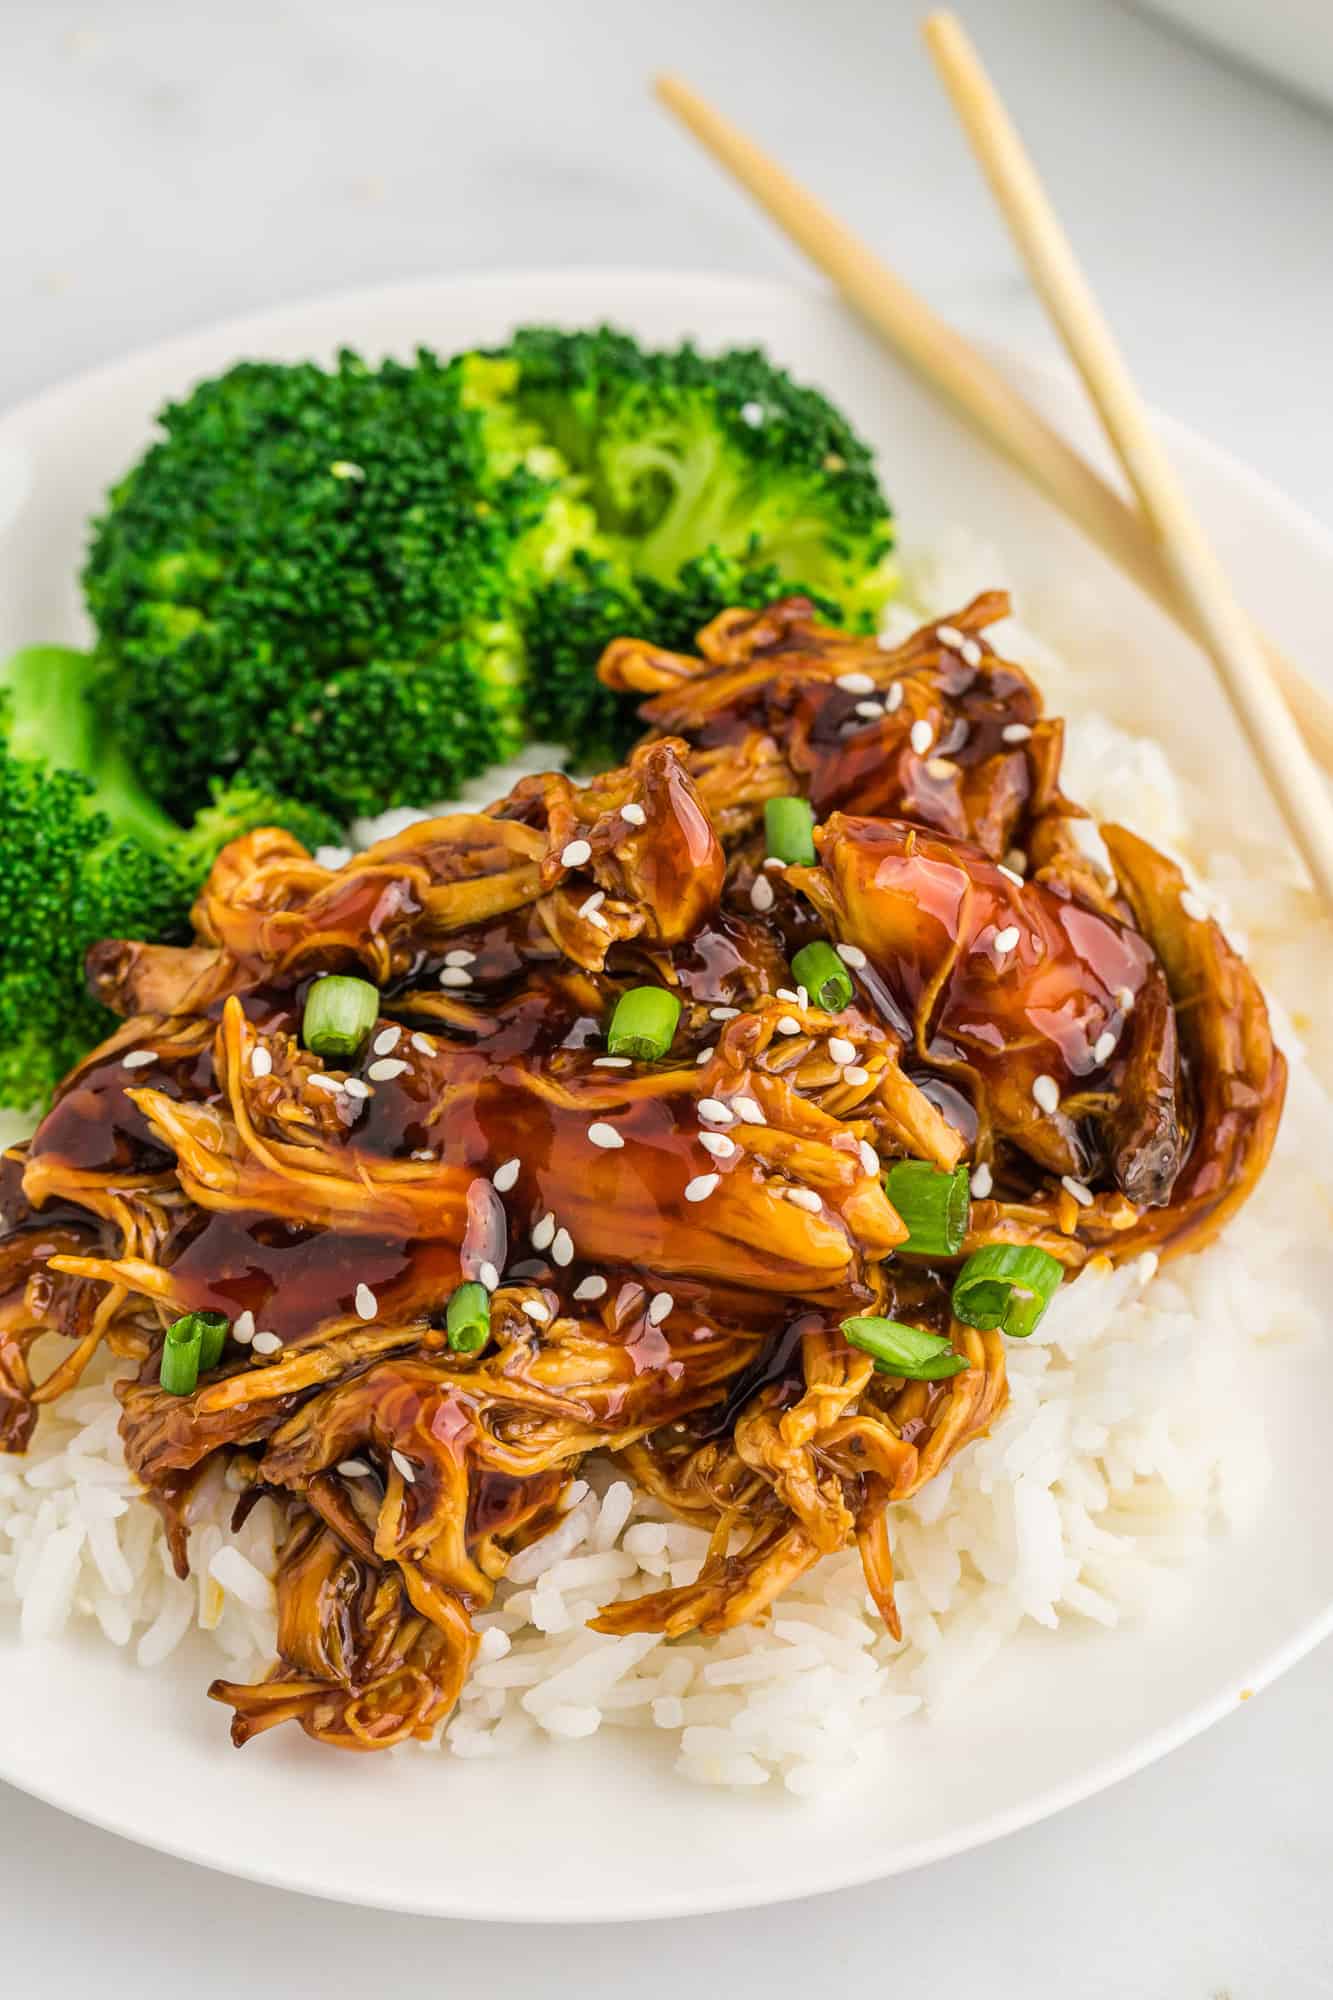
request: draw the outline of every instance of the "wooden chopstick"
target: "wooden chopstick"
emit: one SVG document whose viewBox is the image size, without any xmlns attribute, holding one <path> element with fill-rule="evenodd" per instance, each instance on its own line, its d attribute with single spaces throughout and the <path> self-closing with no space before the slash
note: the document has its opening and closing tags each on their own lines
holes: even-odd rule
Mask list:
<svg viewBox="0 0 1333 2000">
<path fill-rule="evenodd" d="M 1080 374 L 1157 542 L 1182 604 L 1187 606 L 1288 825 L 1328 906 L 1333 909 L 1333 803 L 1272 674 L 1262 648 L 1235 598 L 1226 574 L 1155 431 L 1137 387 L 1025 147 L 960 23 L 949 13 L 936 13 L 924 25 L 929 50 L 1026 265 Z"/>
<path fill-rule="evenodd" d="M 654 84 L 658 97 L 826 276 L 876 333 L 1160 607 L 1205 648 L 1208 635 L 1189 604 L 1181 599 L 1175 580 L 1142 517 L 984 357 L 940 317 L 857 236 L 716 109 L 680 79 L 664 75 Z M 1256 630 L 1269 665 L 1315 756 L 1333 773 L 1333 700 Z"/>
</svg>

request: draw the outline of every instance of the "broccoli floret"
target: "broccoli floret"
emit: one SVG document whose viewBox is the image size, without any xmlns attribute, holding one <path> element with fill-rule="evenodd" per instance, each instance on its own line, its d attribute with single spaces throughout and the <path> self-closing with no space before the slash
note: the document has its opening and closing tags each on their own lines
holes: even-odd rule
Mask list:
<svg viewBox="0 0 1333 2000">
<path fill-rule="evenodd" d="M 45 1102 L 66 1071 L 114 1026 L 114 1017 L 86 992 L 82 964 L 87 947 L 106 936 L 188 941 L 190 902 L 214 858 L 225 842 L 264 824 L 283 824 L 309 845 L 337 838 L 338 825 L 316 810 L 266 796 L 253 787 L 218 788 L 190 827 L 179 826 L 141 789 L 120 749 L 98 727 L 90 699 L 98 668 L 87 655 L 57 647 L 32 647 L 0 667 L 0 1104 L 23 1110 Z"/>
</svg>

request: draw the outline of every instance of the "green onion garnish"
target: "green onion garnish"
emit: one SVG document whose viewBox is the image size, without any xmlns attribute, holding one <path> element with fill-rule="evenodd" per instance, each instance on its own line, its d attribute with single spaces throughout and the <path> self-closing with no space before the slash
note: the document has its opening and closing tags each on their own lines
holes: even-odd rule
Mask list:
<svg viewBox="0 0 1333 2000">
<path fill-rule="evenodd" d="M 951 1306 L 956 1317 L 965 1324 L 983 1330 L 998 1329 L 1013 1337 L 1026 1337 L 1034 1331 L 1061 1282 L 1064 1269 L 1057 1259 L 1039 1248 L 989 1245 L 970 1255 L 954 1283 Z"/>
<path fill-rule="evenodd" d="M 681 1003 L 673 993 L 656 986 L 634 987 L 622 995 L 615 1008 L 607 1034 L 607 1049 L 613 1055 L 648 1060 L 659 1060 L 669 1050 L 681 1012 Z"/>
<path fill-rule="evenodd" d="M 969 1367 L 969 1360 L 954 1351 L 948 1338 L 892 1319 L 858 1315 L 841 1322 L 841 1332 L 850 1344 L 872 1355 L 879 1370 L 905 1379 L 930 1381 L 947 1379 Z"/>
<path fill-rule="evenodd" d="M 210 1311 L 201 1311 L 194 1315 L 202 1328 L 199 1363 L 199 1373 L 205 1373 L 217 1366 L 220 1361 L 229 1329 L 229 1322 L 223 1314 Z"/>
<path fill-rule="evenodd" d="M 189 1312 L 168 1327 L 161 1353 L 159 1377 L 162 1388 L 169 1393 L 181 1396 L 191 1394 L 196 1387 L 200 1371 L 201 1349 L 204 1336 L 203 1315 Z"/>
<path fill-rule="evenodd" d="M 325 1060 L 354 1059 L 378 1017 L 379 997 L 377 989 L 366 981 L 351 976 L 331 975 L 314 983 L 307 996 L 302 1022 L 302 1038 L 308 1050 Z"/>
<path fill-rule="evenodd" d="M 925 1256 L 955 1256 L 961 1248 L 967 1231 L 970 1203 L 969 1173 L 965 1165 L 948 1173 L 920 1160 L 902 1160 L 891 1163 L 882 1180 L 888 1199 L 909 1231 L 908 1239 L 898 1247 L 901 1252 Z"/>
<path fill-rule="evenodd" d="M 446 1323 L 449 1345 L 456 1352 L 469 1354 L 479 1352 L 486 1344 L 490 1335 L 490 1298 L 485 1286 L 475 1281 L 461 1284 L 450 1297 L 446 1311 Z"/>
<path fill-rule="evenodd" d="M 791 968 L 797 982 L 805 987 L 814 1006 L 828 1012 L 839 1012 L 851 1003 L 853 996 L 853 985 L 845 965 L 831 946 L 822 940 L 806 946 L 795 955 L 791 962 Z"/>
<path fill-rule="evenodd" d="M 817 860 L 813 837 L 814 815 L 808 802 L 798 797 L 786 796 L 765 801 L 764 814 L 767 853 L 790 865 L 811 865 Z"/>
</svg>

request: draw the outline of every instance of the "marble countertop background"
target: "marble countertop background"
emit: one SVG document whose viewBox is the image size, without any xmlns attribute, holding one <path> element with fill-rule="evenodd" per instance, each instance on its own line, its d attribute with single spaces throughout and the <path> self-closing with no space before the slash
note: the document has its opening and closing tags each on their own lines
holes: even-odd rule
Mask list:
<svg viewBox="0 0 1333 2000">
<path fill-rule="evenodd" d="M 768 144 L 949 315 L 1038 354 L 1053 346 L 919 48 L 908 0 L 617 0 L 489 0 L 489 4 L 289 0 L 8 0 L 0 12 L 0 162 L 7 199 L 0 281 L 0 405 L 148 341 L 270 303 L 409 276 L 522 266 L 629 264 L 800 276 L 795 257 L 649 102 L 644 79 L 656 68 L 679 68 Z M 1333 1993 L 1333 1808 L 1320 1751 L 1333 1698 L 1333 1652 L 1324 1649 L 1219 1729 L 1110 1793 L 999 1845 L 879 1887 L 765 1912 L 627 1929 L 495 1930 L 330 1907 L 223 1879 L 134 1849 L 0 1786 L 4 1990 L 30 1997 L 178 1993 L 232 2000 L 239 1978 L 296 1996 L 475 1988 L 592 2000 L 633 1987 L 646 2000 L 696 1985 L 785 1996 L 810 1982 L 1044 2000 L 1304 2000 Z M 1333 121 L 1110 0 L 965 0 L 963 10 L 1030 140 L 1147 391 L 1333 526 Z"/>
</svg>

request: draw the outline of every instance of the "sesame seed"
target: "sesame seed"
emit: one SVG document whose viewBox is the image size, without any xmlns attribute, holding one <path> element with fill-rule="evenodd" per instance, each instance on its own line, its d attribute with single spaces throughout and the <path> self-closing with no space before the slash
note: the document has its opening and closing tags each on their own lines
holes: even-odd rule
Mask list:
<svg viewBox="0 0 1333 2000">
<path fill-rule="evenodd" d="M 279 1336 L 271 1331 L 259 1331 L 254 1334 L 251 1344 L 253 1352 L 263 1355 L 272 1355 L 281 1351 L 283 1343 Z"/>
<path fill-rule="evenodd" d="M 835 949 L 840 958 L 849 966 L 855 969 L 864 968 L 867 962 L 866 954 L 862 949 L 852 944 L 844 943 L 836 943 Z"/>
<path fill-rule="evenodd" d="M 623 1137 L 615 1127 L 604 1121 L 595 1121 L 588 1128 L 587 1136 L 594 1145 L 605 1150 L 615 1150 L 622 1149 L 625 1142 Z"/>
<path fill-rule="evenodd" d="M 1116 990 L 1115 997 L 1118 1005 L 1123 1013 L 1127 1014 L 1133 1009 L 1135 1002 L 1135 996 L 1132 990 L 1127 987 L 1122 987 Z"/>
<path fill-rule="evenodd" d="M 551 1317 L 549 1308 L 541 1301 L 534 1299 L 522 1301 L 521 1306 L 522 1312 L 536 1323 L 544 1325 L 548 1323 Z"/>
<path fill-rule="evenodd" d="M 585 839 L 579 838 L 567 843 L 560 856 L 561 864 L 567 868 L 582 867 L 591 857 L 591 844 Z"/>
<path fill-rule="evenodd" d="M 550 1247 L 556 1231 L 556 1220 L 553 1212 L 548 1211 L 541 1218 L 531 1231 L 530 1240 L 534 1248 L 543 1252 Z"/>
<path fill-rule="evenodd" d="M 1103 1065 L 1110 1059 L 1117 1045 L 1117 1038 L 1114 1032 L 1108 1029 L 1101 1034 L 1093 1046 L 1092 1054 L 1094 1062 L 1099 1066 Z"/>
<path fill-rule="evenodd" d="M 732 1109 L 746 1123 L 762 1126 L 765 1122 L 764 1113 L 759 1105 L 751 1096 L 737 1096 L 732 1101 Z"/>
<path fill-rule="evenodd" d="M 428 1057 L 432 1057 L 437 1053 L 435 1043 L 424 1034 L 417 1032 L 410 1037 L 410 1046 L 417 1052 Z"/>
<path fill-rule="evenodd" d="M 787 1199 L 794 1205 L 808 1212 L 817 1213 L 821 1211 L 823 1204 L 820 1196 L 812 1190 L 798 1187 L 787 1189 Z"/>
<path fill-rule="evenodd" d="M 968 638 L 961 643 L 958 650 L 965 664 L 975 669 L 981 666 L 983 659 L 982 649 L 976 640 Z"/>
<path fill-rule="evenodd" d="M 599 1067 L 623 1068 L 632 1066 L 632 1058 L 617 1056 L 601 1056 L 594 1059 L 592 1066 Z"/>
<path fill-rule="evenodd" d="M 700 1049 L 695 1058 L 695 1066 L 702 1066 L 711 1060 L 716 1052 L 716 1044 L 712 1044 Z"/>
<path fill-rule="evenodd" d="M 858 1145 L 858 1152 L 861 1165 L 866 1175 L 877 1176 L 880 1170 L 880 1162 L 878 1154 L 872 1146 L 866 1140 L 859 1140 Z"/>
<path fill-rule="evenodd" d="M 690 1180 L 685 1187 L 684 1195 L 687 1202 L 698 1203 L 706 1199 L 716 1190 L 721 1177 L 715 1173 L 706 1173 Z"/>
<path fill-rule="evenodd" d="M 343 1084 L 337 1079 L 320 1072 L 311 1074 L 306 1080 L 309 1085 L 334 1094 L 340 1093 L 343 1089 Z"/>
<path fill-rule="evenodd" d="M 460 966 L 446 964 L 439 973 L 439 982 L 442 986 L 454 988 L 465 988 L 473 983 L 471 972 Z"/>
<path fill-rule="evenodd" d="M 596 909 L 587 913 L 586 921 L 603 932 L 609 932 L 610 926 L 607 920 Z"/>
<path fill-rule="evenodd" d="M 734 1141 L 724 1133 L 705 1131 L 699 1135 L 701 1145 L 714 1157 L 725 1160 L 731 1158 L 737 1149 Z"/>
<path fill-rule="evenodd" d="M 251 1075 L 256 1078 L 263 1078 L 271 1074 L 273 1065 L 271 1052 L 265 1047 L 257 1046 L 251 1051 L 250 1064 Z"/>
<path fill-rule="evenodd" d="M 870 699 L 864 699 L 856 702 L 854 712 L 863 718 L 869 720 L 881 718 L 885 712 L 882 702 Z"/>
<path fill-rule="evenodd" d="M 801 1004 L 798 993 L 795 989 L 779 988 L 775 990 L 775 997 L 796 1006 Z"/>
<path fill-rule="evenodd" d="M 371 1476 L 372 1468 L 365 1461 L 355 1458 L 350 1458 L 338 1463 L 336 1467 L 337 1472 L 346 1478 L 361 1478 Z"/>
<path fill-rule="evenodd" d="M 802 1033 L 802 1024 L 791 1015 L 782 1015 L 778 1020 L 776 1025 L 779 1033 L 786 1035 L 796 1035 Z"/>
<path fill-rule="evenodd" d="M 646 813 L 643 807 L 635 802 L 629 802 L 620 809 L 621 817 L 630 824 L 640 827 L 646 823 Z"/>
<path fill-rule="evenodd" d="M 393 1057 L 387 1057 L 376 1060 L 368 1067 L 367 1074 L 372 1081 L 385 1082 L 395 1079 L 409 1069 L 410 1065 L 401 1059 Z"/>
<path fill-rule="evenodd" d="M 411 1462 L 395 1447 L 390 1453 L 392 1463 L 406 1484 L 415 1484 L 416 1472 Z"/>
<path fill-rule="evenodd" d="M 1185 915 L 1193 921 L 1206 921 L 1208 916 L 1207 907 L 1193 891 L 1186 889 L 1180 895 L 1180 906 Z"/>
<path fill-rule="evenodd" d="M 738 1017 L 741 1010 L 727 1006 L 715 1006 L 709 1010 L 709 1018 L 716 1021 L 726 1021 Z"/>
<path fill-rule="evenodd" d="M 990 1196 L 993 1186 L 993 1176 L 991 1166 L 984 1162 L 977 1166 L 970 1178 L 970 1192 L 976 1199 L 984 1199 Z"/>
<path fill-rule="evenodd" d="M 1158 1253 L 1151 1251 L 1146 1251 L 1138 1258 L 1136 1266 L 1141 1284 L 1146 1285 L 1155 1276 L 1159 1263 Z"/>
<path fill-rule="evenodd" d="M 993 941 L 995 949 L 1001 953 L 1007 953 L 1013 950 L 1019 942 L 1020 934 L 1018 925 L 1010 925 L 995 932 Z"/>
<path fill-rule="evenodd" d="M 835 685 L 847 693 L 872 695 L 876 684 L 870 674 L 854 671 L 843 673 L 836 677 Z"/>
<path fill-rule="evenodd" d="M 896 713 L 902 704 L 904 693 L 901 682 L 895 681 L 890 685 L 885 698 L 885 709 L 888 714 Z"/>
<path fill-rule="evenodd" d="M 414 1160 L 423 1162 L 434 1160 L 436 1156 L 432 1149 L 414 1149 L 409 1156 Z"/>
<path fill-rule="evenodd" d="M 390 1024 L 375 1037 L 372 1046 L 375 1056 L 385 1056 L 392 1052 L 401 1038 L 402 1030 L 398 1024 Z"/>
<path fill-rule="evenodd" d="M 125 1069 L 134 1069 L 149 1066 L 157 1061 L 156 1052 L 147 1050 L 137 1050 L 125 1055 L 122 1065 Z"/>
<path fill-rule="evenodd" d="M 944 781 L 956 775 L 959 767 L 950 759 L 943 757 L 932 757 L 925 765 L 928 776 L 938 781 Z"/>
<path fill-rule="evenodd" d="M 1084 1183 L 1069 1175 L 1063 1175 L 1061 1179 L 1061 1185 L 1079 1205 L 1086 1207 L 1092 1205 L 1094 1199 L 1091 1192 Z"/>
<path fill-rule="evenodd" d="M 369 1098 L 370 1092 L 368 1085 L 361 1079 L 353 1076 L 348 1076 L 342 1084 L 343 1090 L 352 1097 L 363 1100 Z"/>
<path fill-rule="evenodd" d="M 1011 723 L 1002 729 L 1002 740 L 1007 743 L 1018 744 L 1026 741 L 1031 737 L 1032 731 L 1028 725 L 1021 723 Z"/>
<path fill-rule="evenodd" d="M 581 917 L 590 918 L 599 910 L 601 905 L 605 900 L 606 891 L 600 889 L 593 892 L 579 908 L 578 913 Z"/>
<path fill-rule="evenodd" d="M 647 1310 L 647 1318 L 652 1325 L 659 1325 L 672 1312 L 675 1303 L 673 1295 L 666 1291 L 660 1291 L 653 1296 Z"/>
<path fill-rule="evenodd" d="M 851 1065 L 844 1068 L 842 1072 L 843 1081 L 853 1087 L 862 1087 L 870 1081 L 870 1072 L 865 1067 L 858 1065 Z"/>
<path fill-rule="evenodd" d="M 443 964 L 454 967 L 466 967 L 476 962 L 477 954 L 473 951 L 462 948 L 456 948 L 446 952 Z"/>
<path fill-rule="evenodd" d="M 478 1280 L 489 1293 L 496 1290 L 499 1284 L 499 1274 L 495 1265 L 488 1260 L 482 1262 L 478 1268 Z"/>
<path fill-rule="evenodd" d="M 699 1117 L 708 1123 L 719 1125 L 731 1125 L 734 1121 L 733 1111 L 724 1103 L 713 1097 L 706 1097 L 699 1100 L 697 1107 Z"/>
<path fill-rule="evenodd" d="M 765 411 L 763 405 L 757 401 L 749 400 L 740 407 L 739 414 L 741 419 L 748 427 L 755 428 L 760 427 L 765 421 Z"/>
<path fill-rule="evenodd" d="M 1027 852 L 1018 846 L 1007 851 L 1003 865 L 1005 870 L 1021 882 L 1025 874 L 1028 862 Z"/>
<path fill-rule="evenodd" d="M 603 1297 L 608 1289 L 608 1281 L 600 1275 L 592 1275 L 583 1279 L 575 1289 L 573 1296 L 575 1300 L 581 1302 L 594 1301 Z"/>
<path fill-rule="evenodd" d="M 923 718 L 913 723 L 910 732 L 909 739 L 912 750 L 919 757 L 924 757 L 929 750 L 934 739 L 933 725 Z"/>
<path fill-rule="evenodd" d="M 374 1320 L 378 1310 L 378 1303 L 375 1293 L 362 1281 L 357 1286 L 354 1299 L 354 1306 L 357 1314 L 364 1322 Z"/>
<path fill-rule="evenodd" d="M 946 624 L 936 626 L 936 637 L 942 644 L 953 647 L 960 647 L 964 642 L 964 635 L 956 627 Z"/>
<path fill-rule="evenodd" d="M 566 1228 L 562 1227 L 557 1230 L 551 1249 L 551 1255 L 554 1262 L 563 1267 L 568 1266 L 573 1260 L 575 1252 L 572 1237 Z"/>
<path fill-rule="evenodd" d="M 1059 1109 L 1060 1095 L 1058 1085 L 1050 1075 L 1042 1073 L 1035 1078 L 1032 1085 L 1032 1095 L 1040 1110 L 1048 1114 L 1053 1114 Z"/>
<path fill-rule="evenodd" d="M 803 1011 L 809 1009 L 809 995 L 808 990 L 803 984 L 797 987 L 797 1004 Z"/>
<path fill-rule="evenodd" d="M 771 882 L 762 874 L 756 877 L 750 888 L 750 900 L 753 908 L 760 913 L 770 910 L 773 906 L 775 898 Z"/>
<path fill-rule="evenodd" d="M 855 1062 L 858 1051 L 855 1044 L 843 1037 L 831 1036 L 827 1044 L 828 1052 L 833 1061 L 840 1065 Z"/>
<path fill-rule="evenodd" d="M 254 1339 L 256 1325 L 253 1312 L 246 1308 L 237 1318 L 232 1327 L 232 1336 L 239 1344 L 247 1345 Z"/>
<path fill-rule="evenodd" d="M 492 1184 L 496 1190 L 502 1193 L 510 1191 L 517 1182 L 521 1163 L 519 1157 L 512 1157 L 501 1165 L 492 1176 Z"/>
<path fill-rule="evenodd" d="M 763 869 L 781 871 L 788 865 L 781 856 L 769 855 L 763 860 Z"/>
<path fill-rule="evenodd" d="M 998 871 L 1008 879 L 1011 883 L 1020 888 L 1025 886 L 1024 877 L 1014 869 L 1003 863 L 998 865 Z"/>
</svg>

